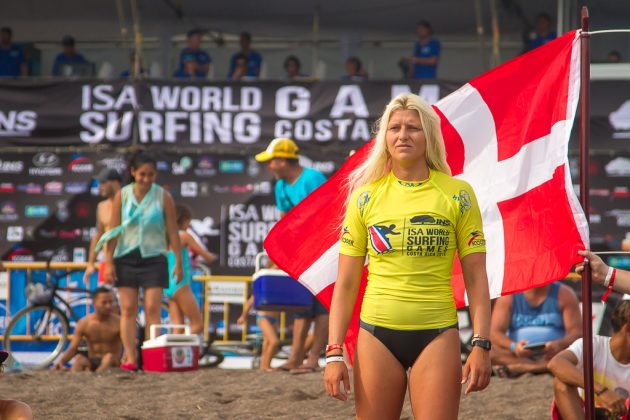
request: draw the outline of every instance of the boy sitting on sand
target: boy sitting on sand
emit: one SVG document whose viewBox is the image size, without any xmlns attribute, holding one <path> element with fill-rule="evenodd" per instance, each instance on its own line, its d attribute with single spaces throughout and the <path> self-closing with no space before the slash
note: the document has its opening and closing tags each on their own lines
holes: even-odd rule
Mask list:
<svg viewBox="0 0 630 420">
<path fill-rule="evenodd" d="M 621 301 L 616 307 L 611 320 L 613 332 L 612 337 L 594 335 L 593 340 L 593 361 L 595 405 L 606 410 L 606 418 L 617 418 L 627 414 L 630 391 L 630 301 Z M 579 338 L 567 349 L 557 354 L 549 363 L 548 368 L 554 376 L 554 396 L 555 408 L 562 419 L 584 419 L 583 403 L 578 392 L 578 388 L 584 388 L 584 379 L 582 363 L 583 359 L 583 339 Z"/>
<path fill-rule="evenodd" d="M 93 293 L 93 305 L 95 312 L 83 318 L 77 323 L 70 346 L 52 368 L 56 370 L 66 370 L 65 364 L 75 357 L 71 368 L 72 372 L 92 371 L 101 372 L 110 368 L 119 366 L 122 349 L 120 337 L 120 317 L 114 313 L 114 297 L 112 291 L 105 287 L 99 287 Z M 88 346 L 88 356 L 78 353 L 78 349 L 82 339 L 86 339 Z"/>
</svg>

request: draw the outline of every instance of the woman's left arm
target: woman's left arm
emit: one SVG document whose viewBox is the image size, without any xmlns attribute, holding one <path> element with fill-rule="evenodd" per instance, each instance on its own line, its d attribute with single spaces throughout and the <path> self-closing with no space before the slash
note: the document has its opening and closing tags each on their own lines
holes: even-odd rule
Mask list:
<svg viewBox="0 0 630 420">
<path fill-rule="evenodd" d="M 166 229 L 166 233 L 169 245 L 174 253 L 176 261 L 174 269 L 174 273 L 177 279 L 177 283 L 180 283 L 183 279 L 183 274 L 181 254 L 181 248 L 177 225 L 176 222 L 176 211 L 174 202 L 170 194 L 166 191 L 164 191 L 164 214 Z"/>
<path fill-rule="evenodd" d="M 486 253 L 479 252 L 466 255 L 461 262 L 465 286 L 469 301 L 469 308 L 472 321 L 474 334 L 489 340 L 491 309 L 486 268 Z M 475 345 L 463 368 L 462 385 L 470 378 L 470 382 L 466 388 L 465 393 L 483 390 L 489 384 L 491 372 L 491 364 L 489 351 Z"/>
</svg>

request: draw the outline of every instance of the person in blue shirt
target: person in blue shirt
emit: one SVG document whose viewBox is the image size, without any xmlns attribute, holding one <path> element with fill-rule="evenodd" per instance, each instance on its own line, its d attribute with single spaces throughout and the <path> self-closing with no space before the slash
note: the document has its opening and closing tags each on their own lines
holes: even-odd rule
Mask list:
<svg viewBox="0 0 630 420">
<path fill-rule="evenodd" d="M 260 71 L 262 63 L 262 58 L 261 54 L 251 48 L 252 35 L 248 32 L 242 32 L 240 35 L 240 42 L 241 50 L 231 57 L 228 78 L 231 79 L 237 66 L 237 61 L 241 55 L 247 56 L 247 71 L 245 75 L 248 78 L 258 78 L 260 75 Z"/>
<path fill-rule="evenodd" d="M 551 358 L 582 336 L 582 328 L 579 304 L 575 292 L 568 286 L 556 282 L 519 293 L 498 298 L 495 302 L 492 313 L 490 337 L 493 344 L 490 354 L 495 373 L 502 377 L 515 377 L 525 373 L 543 373 L 547 371 L 547 364 Z"/>
<path fill-rule="evenodd" d="M 314 169 L 302 167 L 299 162 L 298 148 L 294 141 L 288 138 L 276 138 L 270 142 L 266 150 L 256 155 L 256 161 L 266 163 L 268 168 L 274 175 L 277 180 L 275 188 L 275 195 L 277 207 L 283 216 L 327 180 L 321 172 Z M 297 374 L 315 372 L 319 369 L 318 359 L 327 341 L 328 333 L 328 310 L 315 298 L 312 306 L 303 312 L 296 313 L 294 322 L 291 354 L 286 362 L 277 369 Z M 312 345 L 305 362 L 303 363 L 306 350 L 305 345 L 308 331 L 313 320 L 315 324 Z"/>
<path fill-rule="evenodd" d="M 551 30 L 552 18 L 546 13 L 542 13 L 537 16 L 536 21 L 536 31 L 529 43 L 529 48 L 530 50 L 541 46 L 553 40 L 557 37 L 557 33 Z"/>
<path fill-rule="evenodd" d="M 2 27 L 0 30 L 0 77 L 7 77 L 28 76 L 28 68 L 22 49 L 16 45 L 12 44 L 12 30 L 8 27 Z"/>
<path fill-rule="evenodd" d="M 204 32 L 200 29 L 192 29 L 187 34 L 187 46 L 181 51 L 179 61 L 179 66 L 173 77 L 178 78 L 190 78 L 206 79 L 209 72 L 212 62 L 211 58 L 208 53 L 200 49 L 203 35 Z"/>
<path fill-rule="evenodd" d="M 257 78 L 248 76 L 248 58 L 245 54 L 238 53 L 234 59 L 235 66 L 233 70 L 229 76 L 228 74 L 228 80 L 239 81 L 249 81 L 254 80 Z"/>
<path fill-rule="evenodd" d="M 179 79 L 186 79 L 190 80 L 195 79 L 205 79 L 205 76 L 200 76 L 199 65 L 196 60 L 194 55 L 188 54 L 182 58 L 182 66 L 176 70 L 172 77 Z"/>
<path fill-rule="evenodd" d="M 437 76 L 437 67 L 441 50 L 441 46 L 439 41 L 433 37 L 433 30 L 431 24 L 426 21 L 419 21 L 416 27 L 416 33 L 419 40 L 415 43 L 413 55 L 405 58 L 411 63 L 412 74 L 411 75 L 413 79 L 435 79 Z"/>
<path fill-rule="evenodd" d="M 87 61 L 82 54 L 76 52 L 75 45 L 75 39 L 71 36 L 67 35 L 62 38 L 62 45 L 63 51 L 57 55 L 54 61 L 52 69 L 52 76 L 65 76 L 62 73 L 62 66 L 67 65 L 87 63 Z"/>
</svg>

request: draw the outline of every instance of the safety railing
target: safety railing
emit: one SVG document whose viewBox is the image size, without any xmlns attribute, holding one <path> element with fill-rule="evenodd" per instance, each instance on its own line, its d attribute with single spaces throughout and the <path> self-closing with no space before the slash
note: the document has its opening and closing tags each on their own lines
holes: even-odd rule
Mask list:
<svg viewBox="0 0 630 420">
<path fill-rule="evenodd" d="M 211 320 L 211 313 L 210 309 L 211 297 L 209 283 L 214 281 L 219 282 L 237 282 L 244 283 L 243 294 L 243 305 L 248 301 L 248 284 L 253 281 L 251 276 L 212 275 L 199 275 L 192 278 L 195 281 L 203 282 L 204 304 L 203 312 L 204 328 L 204 337 L 207 341 L 209 337 L 209 328 Z M 230 303 L 226 301 L 223 304 L 223 319 L 224 327 L 222 340 L 217 340 L 218 343 L 230 343 L 229 336 L 229 325 Z M 280 341 L 285 339 L 286 312 L 280 312 Z M 248 322 L 246 317 L 242 332 L 241 342 L 247 341 Z"/>
<path fill-rule="evenodd" d="M 5 321 L 7 326 L 11 316 L 11 284 L 12 272 L 17 271 L 26 271 L 26 281 L 31 282 L 33 271 L 38 270 L 44 271 L 48 269 L 57 270 L 70 270 L 85 269 L 88 263 L 62 262 L 53 262 L 49 265 L 45 262 L 4 262 L 2 265 L 4 269 L 3 279 L 6 278 L 5 291 L 6 304 Z M 203 282 L 202 293 L 203 301 L 202 310 L 204 325 L 204 338 L 208 341 L 210 333 L 210 326 L 212 318 L 211 313 L 211 288 L 208 283 L 215 282 L 239 282 L 244 283 L 242 304 L 244 305 L 248 298 L 247 289 L 247 285 L 253 281 L 251 276 L 209 275 L 198 275 L 193 277 L 194 281 Z M 222 337 L 216 342 L 222 344 L 239 343 L 246 342 L 248 333 L 248 323 L 246 318 L 241 335 L 241 341 L 229 340 L 230 302 L 224 300 L 223 305 L 223 321 L 224 325 Z M 286 315 L 283 311 L 280 315 L 280 339 L 284 341 L 286 332 Z M 57 336 L 44 337 L 53 340 L 58 339 Z M 20 340 L 19 335 L 11 339 Z M 89 307 L 89 302 L 85 304 Z M 0 340 L 4 338 L 0 335 Z M 17 311 L 22 308 L 16 308 Z M 24 302 L 28 305 L 27 301 Z"/>
</svg>

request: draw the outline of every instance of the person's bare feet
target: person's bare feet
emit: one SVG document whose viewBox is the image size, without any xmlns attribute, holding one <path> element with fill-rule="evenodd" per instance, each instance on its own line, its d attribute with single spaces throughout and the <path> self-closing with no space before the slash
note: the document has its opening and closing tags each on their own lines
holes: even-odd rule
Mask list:
<svg viewBox="0 0 630 420">
<path fill-rule="evenodd" d="M 319 371 L 321 367 L 317 366 L 310 366 L 304 364 L 296 368 L 290 370 L 291 375 L 292 374 L 299 374 L 314 373 Z"/>
<path fill-rule="evenodd" d="M 271 372 L 289 372 L 293 369 L 297 368 L 298 366 L 299 365 L 289 362 L 287 362 L 275 368 L 268 370 Z"/>
</svg>

